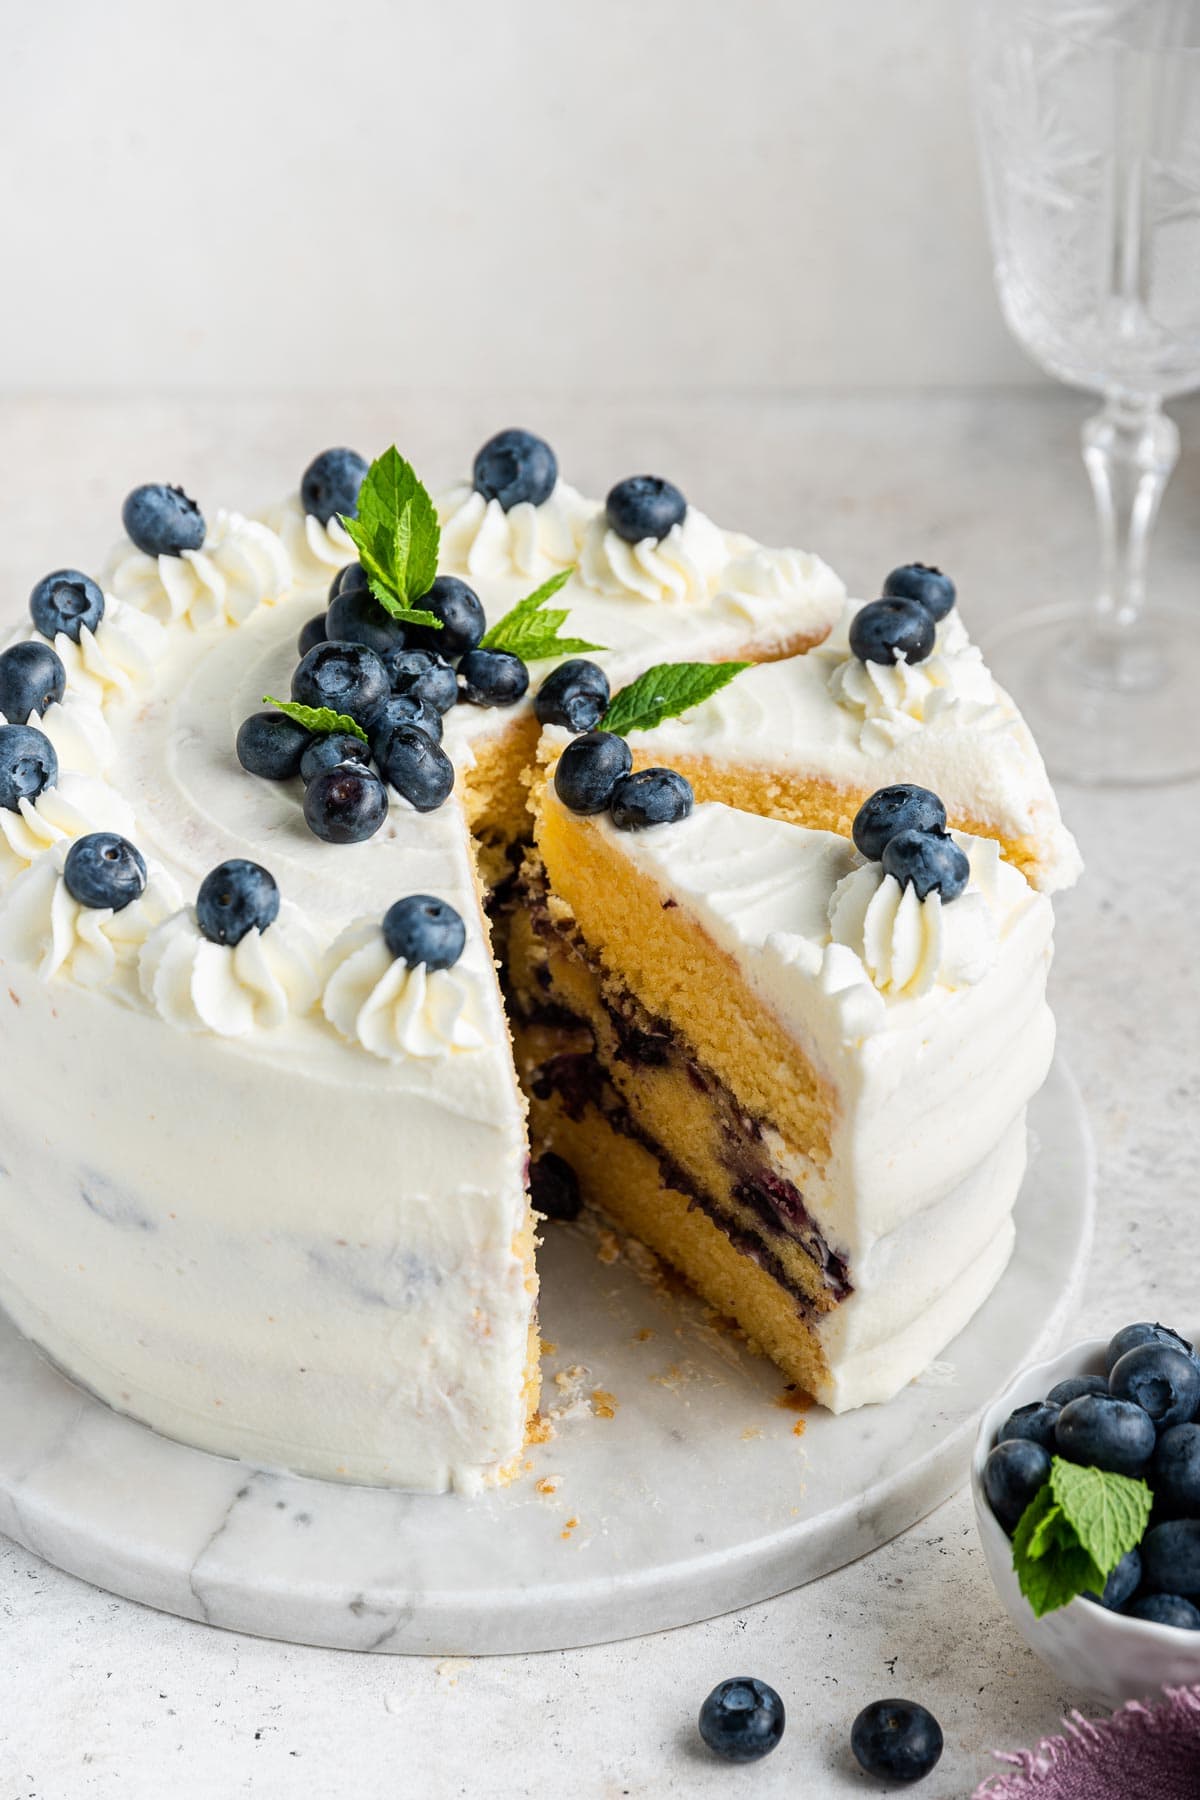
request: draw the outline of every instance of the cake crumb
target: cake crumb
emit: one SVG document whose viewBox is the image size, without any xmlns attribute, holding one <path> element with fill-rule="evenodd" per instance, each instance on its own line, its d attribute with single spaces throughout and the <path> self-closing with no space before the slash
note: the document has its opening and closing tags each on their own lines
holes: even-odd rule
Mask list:
<svg viewBox="0 0 1200 1800">
<path fill-rule="evenodd" d="M 599 1234 L 597 1248 L 597 1257 L 604 1265 L 611 1265 L 620 1259 L 621 1253 L 620 1243 L 615 1232 L 607 1229 L 602 1229 Z"/>
<path fill-rule="evenodd" d="M 550 1441 L 555 1435 L 554 1426 L 550 1420 L 539 1412 L 534 1414 L 530 1420 L 527 1431 L 527 1442 L 531 1444 L 541 1444 Z"/>
<path fill-rule="evenodd" d="M 554 1476 L 548 1476 L 540 1479 L 535 1483 L 535 1490 L 540 1494 L 547 1497 L 554 1495 L 558 1492 L 559 1478 Z"/>
<path fill-rule="evenodd" d="M 804 1435 L 806 1428 L 806 1420 L 800 1418 L 794 1424 L 792 1430 L 794 1436 L 799 1437 Z"/>
<path fill-rule="evenodd" d="M 804 1390 L 794 1385 L 789 1385 L 776 1398 L 773 1404 L 782 1409 L 797 1412 L 807 1412 L 814 1404 L 813 1397 Z"/>
<path fill-rule="evenodd" d="M 452 1657 L 439 1661 L 435 1666 L 435 1674 L 449 1686 L 457 1686 L 459 1675 L 470 1666 L 470 1658 Z"/>
<path fill-rule="evenodd" d="M 592 1391 L 591 1398 L 595 1415 L 600 1418 L 610 1419 L 614 1417 L 619 1403 L 610 1392 L 601 1388 L 597 1388 Z"/>
<path fill-rule="evenodd" d="M 557 1344 L 543 1337 L 540 1340 L 540 1353 L 545 1356 L 555 1354 L 558 1348 Z"/>
<path fill-rule="evenodd" d="M 569 1540 L 574 1530 L 578 1528 L 580 1522 L 578 1517 L 573 1515 L 566 1521 L 563 1529 L 560 1533 L 560 1537 L 564 1540 Z"/>
<path fill-rule="evenodd" d="M 764 1435 L 760 1427 L 746 1427 L 741 1434 L 741 1438 L 743 1442 L 759 1439 Z"/>
<path fill-rule="evenodd" d="M 651 1341 L 655 1336 L 653 1328 L 647 1327 L 643 1327 L 634 1334 L 634 1341 L 642 1343 Z"/>
</svg>

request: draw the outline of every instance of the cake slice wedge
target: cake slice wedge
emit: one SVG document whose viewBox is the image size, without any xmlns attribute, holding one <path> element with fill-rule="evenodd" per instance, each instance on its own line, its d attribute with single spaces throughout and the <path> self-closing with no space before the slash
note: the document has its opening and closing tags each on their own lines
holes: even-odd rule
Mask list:
<svg viewBox="0 0 1200 1800">
<path fill-rule="evenodd" d="M 650 829 L 619 830 L 612 811 L 586 816 L 569 810 L 550 778 L 536 796 L 536 852 L 527 869 L 528 903 L 515 919 L 509 951 L 518 1048 L 536 1149 L 551 1149 L 575 1165 L 585 1196 L 663 1256 L 805 1389 L 836 1411 L 891 1397 L 946 1346 L 990 1293 L 1012 1250 L 1011 1214 L 1025 1164 L 1025 1106 L 1048 1072 L 1054 1025 L 1044 998 L 1052 935 L 1052 908 L 1000 854 L 996 841 L 958 833 L 938 840 L 967 875 L 963 892 L 919 890 L 860 855 L 845 837 L 709 802 Z"/>
</svg>

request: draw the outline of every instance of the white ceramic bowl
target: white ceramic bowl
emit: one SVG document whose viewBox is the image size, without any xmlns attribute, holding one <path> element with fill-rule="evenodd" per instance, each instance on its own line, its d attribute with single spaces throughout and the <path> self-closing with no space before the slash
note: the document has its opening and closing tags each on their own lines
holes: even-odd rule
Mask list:
<svg viewBox="0 0 1200 1800">
<path fill-rule="evenodd" d="M 1017 1406 L 1043 1398 L 1054 1385 L 1068 1376 L 1105 1373 L 1104 1353 L 1108 1339 L 1091 1339 L 1076 1345 L 1053 1358 L 1024 1370 L 983 1414 L 971 1468 L 971 1484 L 978 1530 L 989 1571 L 1004 1606 L 1028 1646 L 1067 1685 L 1082 1688 L 1113 1706 L 1149 1695 L 1166 1685 L 1176 1686 L 1200 1683 L 1200 1634 L 1118 1615 L 1082 1597 L 1038 1619 L 1021 1593 L 1012 1564 L 1011 1543 L 992 1512 L 982 1488 L 983 1466 L 1000 1427 Z"/>
</svg>

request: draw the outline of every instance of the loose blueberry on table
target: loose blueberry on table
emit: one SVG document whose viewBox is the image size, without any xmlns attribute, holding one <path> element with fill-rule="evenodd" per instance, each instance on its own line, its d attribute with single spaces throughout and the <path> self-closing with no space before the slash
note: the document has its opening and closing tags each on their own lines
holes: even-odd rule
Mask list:
<svg viewBox="0 0 1200 1800">
<path fill-rule="evenodd" d="M 461 957 L 466 941 L 465 924 L 457 910 L 447 902 L 427 894 L 415 894 L 396 901 L 383 917 L 382 928 L 387 947 L 393 957 L 411 966 L 424 965 L 430 972 L 452 968 Z"/>
<path fill-rule="evenodd" d="M 118 834 L 98 831 L 79 838 L 71 846 L 63 866 L 63 879 L 68 892 L 81 905 L 90 909 L 110 909 L 118 913 L 141 896 L 146 887 L 147 871 L 143 857 L 134 845 Z"/>
<path fill-rule="evenodd" d="M 122 509 L 122 521 L 127 534 L 138 549 L 150 556 L 180 556 L 186 551 L 198 551 L 203 545 L 206 533 L 205 520 L 197 504 L 178 486 L 155 483 L 138 486 L 127 496 Z"/>
<path fill-rule="evenodd" d="M 571 812 L 583 815 L 596 815 L 606 810 L 618 781 L 632 769 L 632 754 L 625 739 L 614 733 L 592 730 L 576 738 L 564 748 L 555 770 L 554 783 L 557 795 Z"/>
<path fill-rule="evenodd" d="M 955 605 L 956 591 L 954 582 L 936 567 L 914 562 L 894 569 L 886 576 L 882 588 L 882 595 L 889 598 L 905 598 L 918 601 L 937 622 L 948 615 Z"/>
<path fill-rule="evenodd" d="M 335 515 L 357 516 L 359 492 L 368 470 L 368 462 L 355 451 L 342 447 L 323 450 L 309 465 L 301 478 L 300 499 L 305 513 L 316 517 L 322 525 L 327 525 Z"/>
<path fill-rule="evenodd" d="M 497 500 L 506 513 L 519 504 L 541 505 L 551 495 L 557 482 L 557 461 L 549 444 L 527 431 L 517 428 L 508 428 L 496 434 L 483 445 L 474 460 L 473 487 L 486 500 Z"/>
<path fill-rule="evenodd" d="M 677 525 L 682 525 L 687 513 L 687 500 L 676 486 L 660 477 L 649 475 L 628 477 L 614 486 L 607 496 L 605 508 L 607 525 L 619 538 L 635 544 L 648 539 L 660 542 Z"/>
<path fill-rule="evenodd" d="M 66 685 L 65 667 L 49 644 L 31 640 L 13 645 L 0 655 L 0 712 L 6 720 L 23 724 L 33 715 L 41 717 L 50 706 L 62 700 Z"/>
<path fill-rule="evenodd" d="M 276 919 L 280 905 L 279 891 L 272 875 L 260 865 L 245 859 L 231 859 L 219 865 L 206 876 L 198 892 L 196 903 L 196 919 L 202 933 L 210 942 L 231 947 L 239 945 L 251 930 L 265 931 Z"/>
<path fill-rule="evenodd" d="M 885 1699 L 870 1704 L 859 1713 L 852 1726 L 851 1745 L 854 1756 L 866 1773 L 884 1780 L 909 1784 L 923 1779 L 937 1764 L 943 1749 L 943 1735 L 937 1720 L 923 1706 L 901 1699 Z"/>
<path fill-rule="evenodd" d="M 786 1722 L 784 1705 L 778 1693 L 763 1681 L 748 1676 L 724 1680 L 712 1690 L 701 1706 L 698 1722 L 699 1733 L 710 1750 L 723 1760 L 739 1763 L 757 1761 L 775 1749 L 783 1736 Z"/>
<path fill-rule="evenodd" d="M 78 570 L 60 569 L 39 580 L 31 592 L 29 606 L 35 628 L 46 638 L 51 640 L 61 632 L 78 644 L 84 627 L 94 634 L 103 617 L 106 605 L 103 592 L 95 581 Z"/>
<path fill-rule="evenodd" d="M 0 807 L 18 813 L 22 799 L 33 802 L 47 789 L 55 786 L 58 778 L 58 759 L 49 738 L 37 728 L 22 724 L 0 725 Z"/>
<path fill-rule="evenodd" d="M 544 679 L 535 697 L 534 706 L 536 716 L 540 724 L 561 726 L 575 733 L 591 730 L 598 725 L 608 707 L 611 692 L 606 674 L 596 663 L 582 658 L 570 658 L 559 665 Z"/>
</svg>

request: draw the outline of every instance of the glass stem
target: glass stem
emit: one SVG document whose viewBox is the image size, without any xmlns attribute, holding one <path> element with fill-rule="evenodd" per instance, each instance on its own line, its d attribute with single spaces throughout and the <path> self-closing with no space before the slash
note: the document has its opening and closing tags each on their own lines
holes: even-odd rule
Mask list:
<svg viewBox="0 0 1200 1800">
<path fill-rule="evenodd" d="M 1110 392 L 1102 409 L 1086 421 L 1082 433 L 1083 458 L 1093 486 L 1100 531 L 1100 587 L 1096 603 L 1096 623 L 1106 654 L 1109 678 L 1120 673 L 1112 664 L 1145 611 L 1147 561 L 1150 536 L 1164 492 L 1179 455 L 1180 437 L 1176 425 L 1163 411 L 1159 397 Z"/>
</svg>

